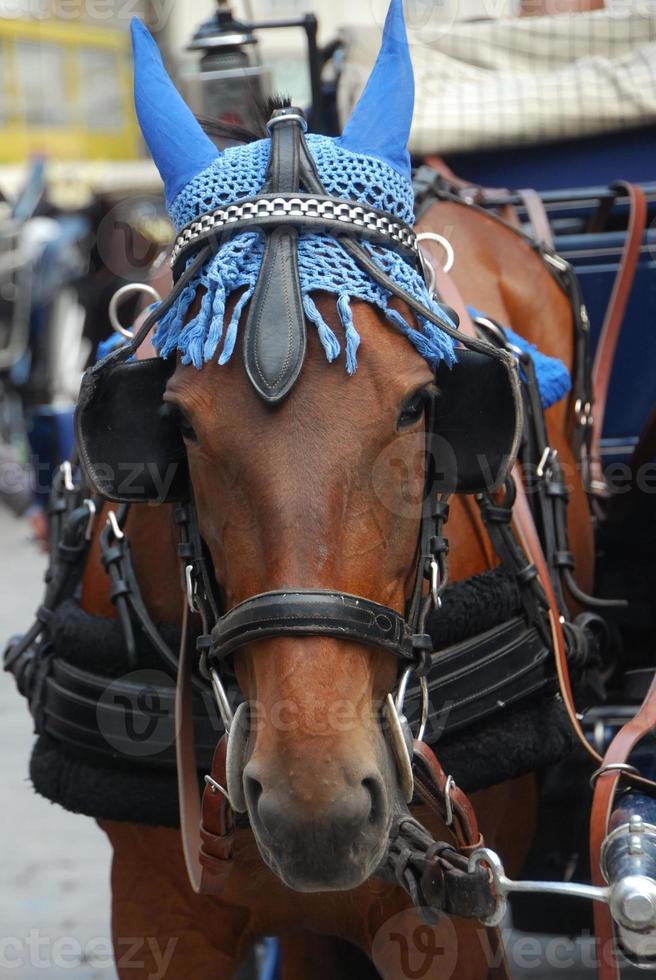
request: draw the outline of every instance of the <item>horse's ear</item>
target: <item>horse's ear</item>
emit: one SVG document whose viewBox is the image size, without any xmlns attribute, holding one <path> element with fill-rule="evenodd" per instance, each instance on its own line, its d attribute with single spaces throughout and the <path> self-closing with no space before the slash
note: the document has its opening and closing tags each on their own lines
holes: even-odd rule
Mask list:
<svg viewBox="0 0 656 980">
<path fill-rule="evenodd" d="M 410 53 L 403 9 L 403 0 L 391 0 L 385 24 L 381 49 L 365 89 L 338 143 L 349 150 L 383 160 L 404 176 L 410 178 L 411 172 L 408 144 L 414 109 L 414 74 Z"/>
<path fill-rule="evenodd" d="M 167 204 L 171 203 L 182 189 L 196 176 L 210 165 L 220 154 L 180 95 L 166 71 L 158 48 L 149 30 L 135 17 L 131 25 L 134 62 L 134 92 L 136 112 L 144 138 L 165 185 Z"/>
</svg>

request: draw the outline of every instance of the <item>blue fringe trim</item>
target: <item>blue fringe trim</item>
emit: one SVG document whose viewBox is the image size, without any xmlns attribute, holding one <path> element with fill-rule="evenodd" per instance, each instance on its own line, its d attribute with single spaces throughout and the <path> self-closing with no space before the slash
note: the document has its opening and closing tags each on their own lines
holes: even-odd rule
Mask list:
<svg viewBox="0 0 656 980">
<path fill-rule="evenodd" d="M 317 328 L 320 341 L 324 349 L 328 362 L 331 363 L 339 356 L 341 350 L 340 345 L 334 332 L 322 317 L 320 312 L 310 295 L 305 295 L 303 298 L 303 304 L 305 313 L 308 318 Z"/>
<path fill-rule="evenodd" d="M 341 321 L 345 329 L 346 343 L 346 364 L 348 375 L 353 375 L 357 369 L 357 351 L 360 345 L 360 336 L 355 328 L 350 303 L 350 297 L 345 293 L 341 293 L 337 302 L 337 307 Z"/>
</svg>

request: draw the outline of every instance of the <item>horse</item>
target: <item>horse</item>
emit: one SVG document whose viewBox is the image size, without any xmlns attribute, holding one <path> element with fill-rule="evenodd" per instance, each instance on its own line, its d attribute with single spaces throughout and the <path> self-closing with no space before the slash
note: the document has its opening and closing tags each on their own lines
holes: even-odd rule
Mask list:
<svg viewBox="0 0 656 980">
<path fill-rule="evenodd" d="M 239 781 L 249 821 L 238 824 L 232 870 L 221 898 L 195 895 L 187 879 L 180 835 L 175 829 L 102 821 L 112 846 L 112 926 L 119 976 L 233 977 L 250 947 L 262 935 L 282 937 L 284 978 L 367 976 L 353 946 L 386 978 L 430 976 L 468 980 L 508 976 L 497 933 L 471 920 L 440 917 L 434 926 L 425 925 L 402 888 L 375 876 L 387 849 L 393 816 L 405 810 L 395 759 L 380 724 L 381 707 L 397 682 L 398 664 L 386 649 L 332 636 L 266 638 L 241 649 L 233 665 L 243 698 L 259 707 L 245 741 Z M 184 438 L 199 527 L 225 607 L 231 610 L 257 593 L 304 588 L 338 590 L 402 610 L 413 592 L 425 473 L 408 462 L 425 458 L 427 393 L 435 386 L 434 370 L 398 327 L 399 316 L 419 332 L 419 321 L 401 300 L 391 300 L 392 318 L 367 299 L 352 299 L 349 320 L 328 291 L 315 291 L 310 308 L 324 328 L 307 335 L 307 352 L 290 392 L 272 408 L 256 391 L 241 362 L 246 293 L 240 288 L 231 297 L 214 332 L 233 330 L 236 355 L 192 365 L 179 356 L 163 399 Z M 453 280 L 466 300 L 573 365 L 572 315 L 566 298 L 526 242 L 465 210 L 437 204 L 424 218 L 420 230 L 448 232 L 458 254 Z M 155 52 L 139 27 L 135 28 L 137 104 L 144 134 L 173 197 L 217 156 L 193 118 L 180 104 Z M 407 154 L 407 47 L 400 3 L 392 0 L 378 66 L 343 138 L 357 134 L 348 147 L 384 156 L 398 166 Z M 134 505 L 126 528 L 144 601 L 155 622 L 182 624 L 182 601 L 172 506 Z M 530 842 L 535 799 L 530 775 L 480 792 L 473 798 L 485 840 L 502 854 L 511 873 L 518 871 Z M 472 500 L 455 497 L 450 518 L 451 573 L 455 582 L 494 567 L 498 562 Z M 584 587 L 591 577 L 590 524 L 583 491 L 572 464 L 571 540 Z M 115 616 L 95 534 L 84 578 L 81 605 L 87 612 L 108 618 Z M 336 337 L 345 326 L 359 336 L 357 376 L 326 362 L 326 331 Z M 564 460 L 574 462 L 567 435 L 571 406 L 562 403 L 546 413 L 550 441 Z M 401 133 L 372 134 L 371 123 L 389 103 L 391 90 L 398 105 Z M 450 840 L 453 832 L 420 805 L 411 812 L 438 840 Z M 206 305 L 207 287 L 196 287 L 179 328 L 190 327 Z M 464 321 L 468 314 L 456 290 L 438 270 L 438 289 Z M 157 84 L 146 92 L 144 73 Z M 135 946 L 142 966 L 135 974 Z"/>
</svg>

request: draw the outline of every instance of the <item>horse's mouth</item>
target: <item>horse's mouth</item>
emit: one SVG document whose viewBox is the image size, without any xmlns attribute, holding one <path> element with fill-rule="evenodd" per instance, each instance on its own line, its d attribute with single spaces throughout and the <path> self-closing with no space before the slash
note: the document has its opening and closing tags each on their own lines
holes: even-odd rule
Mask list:
<svg viewBox="0 0 656 980">
<path fill-rule="evenodd" d="M 362 839 L 362 835 L 355 836 L 349 847 L 336 849 L 332 844 L 328 835 L 319 828 L 310 832 L 307 843 L 301 845 L 296 838 L 266 842 L 254 831 L 259 851 L 266 865 L 286 886 L 295 891 L 307 893 L 342 891 L 347 891 L 357 888 L 370 878 L 384 863 L 389 848 L 389 837 L 387 833 L 376 841 Z"/>
</svg>

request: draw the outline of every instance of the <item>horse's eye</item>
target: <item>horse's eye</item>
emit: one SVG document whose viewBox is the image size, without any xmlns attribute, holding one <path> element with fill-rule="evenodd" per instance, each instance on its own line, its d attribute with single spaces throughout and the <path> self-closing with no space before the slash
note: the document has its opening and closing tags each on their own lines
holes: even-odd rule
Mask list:
<svg viewBox="0 0 656 980">
<path fill-rule="evenodd" d="M 165 403 L 162 408 L 162 413 L 172 419 L 179 429 L 185 441 L 191 443 L 196 443 L 198 439 L 193 426 L 188 417 L 179 406 L 169 403 Z"/>
<path fill-rule="evenodd" d="M 426 393 L 423 389 L 413 394 L 405 403 L 400 413 L 397 424 L 397 429 L 405 429 L 416 425 L 422 418 L 424 413 L 426 402 Z"/>
<path fill-rule="evenodd" d="M 191 443 L 197 442 L 198 440 L 195 430 L 192 425 L 187 416 L 180 412 L 179 417 L 179 427 L 184 440 Z"/>
</svg>

